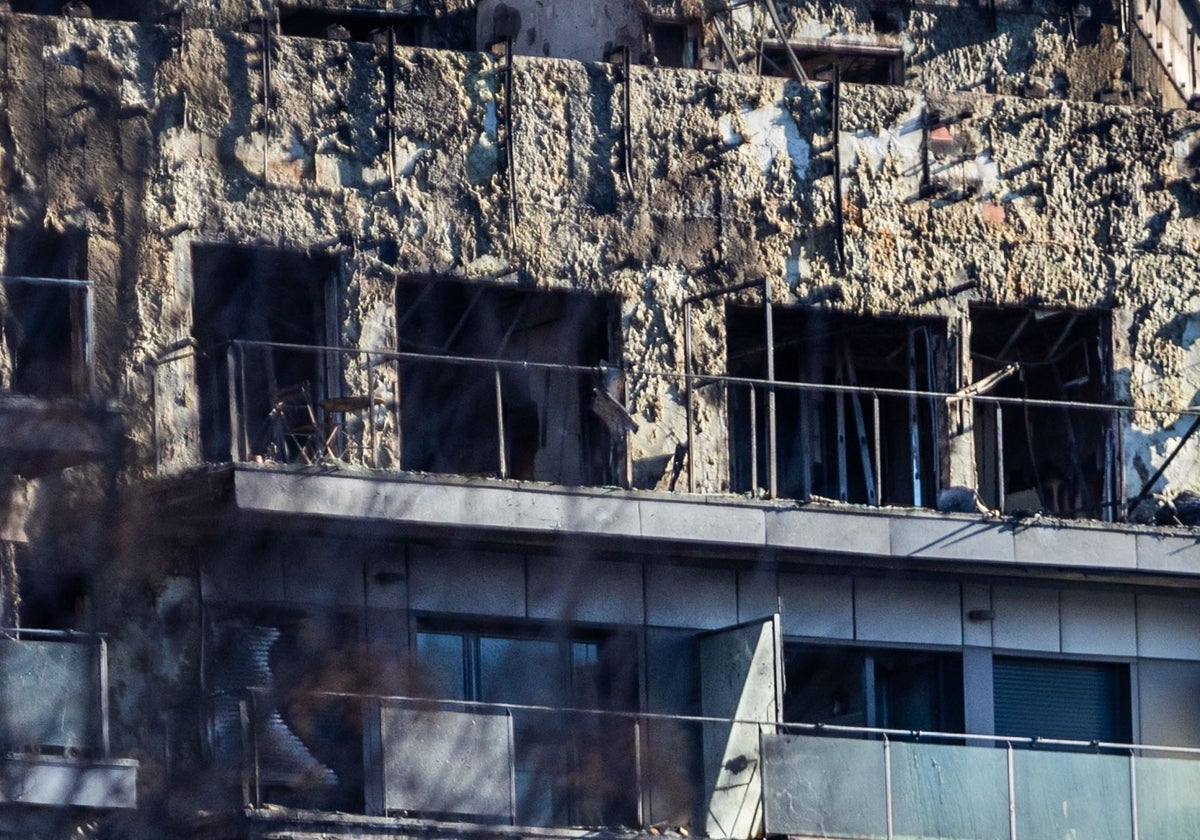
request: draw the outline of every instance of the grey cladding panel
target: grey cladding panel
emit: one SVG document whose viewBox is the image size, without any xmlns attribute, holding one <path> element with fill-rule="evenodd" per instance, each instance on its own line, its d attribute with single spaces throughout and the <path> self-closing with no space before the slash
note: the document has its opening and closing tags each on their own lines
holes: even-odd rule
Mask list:
<svg viewBox="0 0 1200 840">
<path fill-rule="evenodd" d="M 856 583 L 855 601 L 857 639 L 874 641 L 947 645 L 961 645 L 963 640 L 960 588 L 957 583 L 892 579 L 858 579 Z"/>
<path fill-rule="evenodd" d="M 452 814 L 509 822 L 514 812 L 513 778 L 511 769 L 512 741 L 511 717 L 503 714 L 487 714 L 435 709 L 403 708 L 385 704 L 380 709 L 384 806 L 387 812 L 405 811 L 420 814 Z"/>
</svg>

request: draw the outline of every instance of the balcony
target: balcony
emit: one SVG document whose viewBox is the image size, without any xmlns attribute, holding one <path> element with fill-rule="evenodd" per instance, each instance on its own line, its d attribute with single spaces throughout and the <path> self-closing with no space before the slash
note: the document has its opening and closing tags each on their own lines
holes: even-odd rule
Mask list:
<svg viewBox="0 0 1200 840">
<path fill-rule="evenodd" d="M 794 724 L 744 720 L 338 694 L 315 694 L 282 702 L 264 690 L 251 690 L 240 700 L 242 745 L 226 753 L 240 761 L 241 786 L 248 811 L 278 822 L 296 818 L 291 802 L 311 803 L 315 792 L 349 784 L 338 803 L 357 802 L 381 836 L 399 835 L 414 822 L 455 822 L 461 832 L 471 825 L 645 831 L 652 825 L 688 825 L 710 837 L 747 838 L 764 834 L 863 840 L 906 838 L 977 840 L 1023 837 L 1158 838 L 1195 837 L 1200 830 L 1200 749 Z M 337 734 L 340 750 L 321 738 L 317 720 L 353 721 L 361 741 L 348 729 Z M 345 744 L 362 743 L 361 766 L 347 773 Z"/>
<path fill-rule="evenodd" d="M 103 809 L 135 809 L 138 762 L 110 757 L 108 726 L 107 650 L 102 638 L 56 631 L 5 630 L 0 642 L 0 806 L 51 806 Z"/>
<path fill-rule="evenodd" d="M 661 371 L 432 353 L 374 351 L 273 342 L 235 341 L 199 352 L 218 381 L 205 388 L 216 397 L 199 419 L 206 460 L 325 468 L 364 468 L 383 473 L 416 473 L 535 482 L 547 485 L 737 495 L 752 499 L 795 499 L 982 514 L 987 508 L 1017 515 L 1044 513 L 1063 519 L 1124 520 L 1131 506 L 1145 499 L 1161 472 L 1135 494 L 1124 487 L 1124 434 L 1133 424 L 1196 429 L 1200 409 L 1121 406 L 1076 400 L 1002 396 L 986 392 L 1016 368 L 1015 364 L 955 393 L 836 381 L 775 381 L 738 375 Z M 196 364 L 190 352 L 169 357 L 155 368 L 155 415 L 163 429 L 178 426 L 179 418 L 161 419 L 190 385 L 186 364 Z M 939 495 L 945 464 L 973 458 L 980 486 Z M 189 462 L 176 443 L 157 428 L 155 444 L 159 473 L 177 472 Z M 656 393 L 677 401 L 680 409 L 649 418 L 636 409 L 643 395 Z M 279 382 L 277 371 L 295 369 L 312 374 L 295 382 Z"/>
</svg>

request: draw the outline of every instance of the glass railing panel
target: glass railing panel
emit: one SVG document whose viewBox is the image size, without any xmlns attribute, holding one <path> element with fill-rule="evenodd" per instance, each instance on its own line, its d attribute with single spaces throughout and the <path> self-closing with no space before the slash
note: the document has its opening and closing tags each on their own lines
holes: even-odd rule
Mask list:
<svg viewBox="0 0 1200 840">
<path fill-rule="evenodd" d="M 1009 837 L 1008 783 L 1006 752 L 1000 749 L 925 743 L 893 743 L 891 750 L 891 773 L 893 789 L 894 838 L 928 840 L 1005 840 Z"/>
<path fill-rule="evenodd" d="M 1200 840 L 1200 760 L 1175 759 L 1158 757 L 1135 758 L 1139 837 L 1157 840 Z"/>
<path fill-rule="evenodd" d="M 1128 757 L 1083 753 L 1018 750 L 1014 752 L 1014 781 L 1017 828 L 1019 838 L 1087 838 L 1091 840 L 1132 840 L 1131 777 Z"/>
<path fill-rule="evenodd" d="M 880 741 L 863 741 L 800 735 L 763 735 L 762 743 L 765 829 L 767 833 L 866 840 L 887 838 L 886 781 L 884 744 Z"/>
<path fill-rule="evenodd" d="M 100 680 L 99 649 L 95 644 L 0 638 L 0 750 L 18 750 L 47 747 L 75 750 L 96 750 L 102 747 L 102 704 Z"/>
</svg>

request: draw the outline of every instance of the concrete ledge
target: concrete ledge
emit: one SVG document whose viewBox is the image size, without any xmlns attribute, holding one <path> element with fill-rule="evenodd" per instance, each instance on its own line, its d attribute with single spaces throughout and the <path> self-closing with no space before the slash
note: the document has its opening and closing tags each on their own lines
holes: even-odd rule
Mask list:
<svg viewBox="0 0 1200 840">
<path fill-rule="evenodd" d="M 137 782 L 138 762 L 130 759 L 75 759 L 57 756 L 11 755 L 0 758 L 0 804 L 9 804 L 106 809 L 133 809 L 137 807 Z"/>
<path fill-rule="evenodd" d="M 404 526 L 430 526 L 489 532 L 627 539 L 751 552 L 794 551 L 833 555 L 895 558 L 1195 576 L 1200 575 L 1200 535 L 1191 537 L 1142 526 L 1051 520 L 1017 520 L 919 510 L 754 501 L 732 496 L 705 496 L 613 489 L 585 489 L 448 476 L 343 470 L 335 472 L 240 464 L 231 469 L 234 505 L 243 513 L 369 521 Z"/>
</svg>

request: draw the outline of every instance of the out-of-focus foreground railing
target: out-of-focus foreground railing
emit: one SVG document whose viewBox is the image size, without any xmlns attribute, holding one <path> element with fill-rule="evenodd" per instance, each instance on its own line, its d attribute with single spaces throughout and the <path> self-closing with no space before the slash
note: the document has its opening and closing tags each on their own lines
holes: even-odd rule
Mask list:
<svg viewBox="0 0 1200 840">
<path fill-rule="evenodd" d="M 782 835 L 843 838 L 985 840 L 1039 837 L 1158 838 L 1200 836 L 1200 749 L 722 719 L 703 717 L 325 693 L 281 698 L 253 689 L 229 701 L 240 725 L 226 729 L 226 755 L 240 760 L 242 791 L 247 807 L 287 803 L 291 795 L 311 804 L 316 791 L 349 785 L 338 806 L 351 802 L 371 814 L 532 826 L 642 829 L 693 815 L 693 830 L 719 837 Z"/>
</svg>

